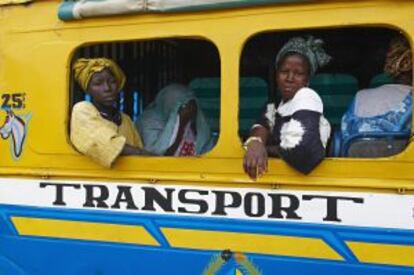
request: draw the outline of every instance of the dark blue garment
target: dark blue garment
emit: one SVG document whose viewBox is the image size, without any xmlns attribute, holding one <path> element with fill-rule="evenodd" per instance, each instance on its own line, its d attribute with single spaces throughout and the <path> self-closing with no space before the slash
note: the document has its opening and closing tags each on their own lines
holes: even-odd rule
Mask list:
<svg viewBox="0 0 414 275">
<path fill-rule="evenodd" d="M 321 113 L 309 110 L 299 110 L 288 116 L 282 116 L 276 112 L 274 126 L 272 129 L 268 120 L 266 117 L 264 112 L 261 118 L 257 123 L 271 131 L 271 135 L 268 140 L 268 145 L 277 146 L 279 156 L 288 164 L 303 174 L 308 174 L 322 161 L 325 156 L 325 149 L 321 141 L 320 126 Z M 282 133 L 286 131 L 295 132 L 294 140 L 288 141 L 286 139 L 288 135 L 283 138 Z M 290 126 L 290 130 L 286 128 Z"/>
</svg>

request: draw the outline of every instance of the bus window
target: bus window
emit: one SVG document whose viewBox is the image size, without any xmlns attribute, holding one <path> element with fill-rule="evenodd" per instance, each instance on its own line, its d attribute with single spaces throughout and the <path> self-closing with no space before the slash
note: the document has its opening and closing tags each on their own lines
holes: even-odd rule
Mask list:
<svg viewBox="0 0 414 275">
<path fill-rule="evenodd" d="M 72 67 L 81 66 L 79 60 L 86 62 L 100 58 L 105 58 L 118 66 L 125 76 L 126 81 L 115 101 L 116 113 L 123 113 L 129 117 L 137 130 L 141 141 L 133 145 L 144 150 L 142 154 L 161 156 L 189 156 L 200 155 L 210 151 L 215 144 L 219 133 L 220 93 L 220 64 L 218 52 L 215 46 L 210 42 L 198 39 L 157 39 L 159 40 L 107 43 L 83 46 L 76 51 L 72 60 Z M 83 87 L 77 77 L 80 73 L 73 69 L 71 75 L 71 111 L 74 106 L 94 106 L 94 110 L 100 108 L 89 91 L 85 93 L 89 86 Z M 76 68 L 80 70 L 87 69 L 87 66 Z M 72 114 L 72 123 L 77 120 Z M 104 113 L 100 110 L 101 117 L 105 117 Z M 70 131 L 75 136 L 74 131 Z"/>
<path fill-rule="evenodd" d="M 397 154 L 404 150 L 407 145 L 411 131 L 411 118 L 412 56 L 410 44 L 406 38 L 397 31 L 384 28 L 357 27 L 358 28 L 260 33 L 250 38 L 245 45 L 241 58 L 240 73 L 240 86 L 239 135 L 244 142 L 247 138 L 251 127 L 260 117 L 266 102 L 275 102 L 277 107 L 281 99 L 275 83 L 275 58 L 284 43 L 293 37 L 306 37 L 311 36 L 323 39 L 325 49 L 332 58 L 331 62 L 311 76 L 308 86 L 318 93 L 323 103 L 323 113 L 331 125 L 331 134 L 326 149 L 326 155 L 332 157 L 345 157 L 368 158 L 385 157 Z M 398 66 L 403 68 L 395 73 L 384 70 L 387 62 L 394 62 L 387 67 Z M 394 40 L 398 40 L 398 46 L 392 46 Z"/>
</svg>

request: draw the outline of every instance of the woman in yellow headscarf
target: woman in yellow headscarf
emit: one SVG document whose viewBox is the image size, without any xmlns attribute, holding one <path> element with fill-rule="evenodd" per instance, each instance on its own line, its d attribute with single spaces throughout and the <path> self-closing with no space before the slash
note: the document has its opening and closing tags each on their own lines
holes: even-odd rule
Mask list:
<svg viewBox="0 0 414 275">
<path fill-rule="evenodd" d="M 83 101 L 78 103 L 73 107 L 71 121 L 70 137 L 73 144 L 78 151 L 87 156 L 104 167 L 110 168 L 119 155 L 139 155 L 148 154 L 142 149 L 142 141 L 129 116 L 119 111 L 117 107 L 118 96 L 125 83 L 125 75 L 118 65 L 111 60 L 104 58 L 87 59 L 81 58 L 76 61 L 73 67 L 75 80 L 76 79 L 82 89 L 92 97 L 92 102 Z"/>
</svg>

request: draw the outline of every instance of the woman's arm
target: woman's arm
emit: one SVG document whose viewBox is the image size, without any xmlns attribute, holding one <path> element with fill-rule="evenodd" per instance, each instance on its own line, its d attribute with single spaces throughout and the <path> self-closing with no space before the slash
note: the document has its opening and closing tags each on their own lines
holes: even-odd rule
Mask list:
<svg viewBox="0 0 414 275">
<path fill-rule="evenodd" d="M 269 130 L 263 126 L 259 125 L 252 129 L 249 139 L 245 143 L 246 149 L 246 153 L 244 157 L 243 166 L 245 172 L 253 179 L 255 179 L 263 174 L 267 172 L 268 166 L 268 156 L 266 148 L 266 144 L 268 139 L 269 134 Z"/>
<path fill-rule="evenodd" d="M 188 104 L 187 104 L 183 107 L 181 107 L 178 113 L 179 119 L 179 128 L 176 135 L 174 142 L 167 150 L 164 154 L 168 156 L 174 155 L 182 140 L 184 135 L 185 128 L 187 125 L 192 119 L 196 114 L 196 110 L 194 110 L 194 106 L 190 103 Z"/>
<path fill-rule="evenodd" d="M 321 114 L 317 112 L 306 110 L 301 110 L 292 115 L 291 121 L 285 123 L 282 127 L 281 134 L 281 142 L 279 148 L 279 154 L 286 162 L 297 170 L 304 174 L 308 174 L 322 161 L 325 156 L 325 148 L 321 140 L 321 135 L 320 122 Z M 327 132 L 326 135 L 329 135 L 330 128 L 328 124 L 328 128 L 322 130 Z"/>
<path fill-rule="evenodd" d="M 165 155 L 168 156 L 173 156 L 176 151 L 183 137 L 184 133 L 184 129 L 185 129 L 184 125 L 181 121 L 181 117 L 179 123 L 180 123 L 179 128 L 177 132 L 176 137 L 173 144 L 166 150 Z"/>
</svg>

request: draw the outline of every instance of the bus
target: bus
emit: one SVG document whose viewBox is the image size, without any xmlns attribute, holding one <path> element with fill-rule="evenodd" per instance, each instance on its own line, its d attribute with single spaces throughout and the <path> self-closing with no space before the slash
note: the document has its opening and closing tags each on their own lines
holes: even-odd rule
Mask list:
<svg viewBox="0 0 414 275">
<path fill-rule="evenodd" d="M 308 175 L 300 174 L 279 158 L 270 158 L 268 173 L 253 181 L 243 171 L 243 144 L 266 102 L 279 99 L 273 79 L 275 54 L 290 37 L 311 35 L 323 39 L 333 62 L 311 78 L 309 85 L 319 93 L 324 103 L 324 113 L 336 133 L 341 126 L 341 119 L 358 90 L 393 82 L 382 70 L 388 44 L 393 35 L 403 35 L 412 46 L 414 34 L 414 2 L 399 0 L 367 0 L 355 1 L 327 0 L 264 0 L 256 1 L 234 0 L 175 0 L 81 0 L 77 1 L 41 0 L 0 0 L 0 153 L 0 274 L 10 275 L 85 274 L 312 274 L 414 274 L 414 150 L 410 132 L 380 137 L 359 137 L 345 146 L 338 147 L 333 134 L 327 156 L 320 165 Z M 69 136 L 72 105 L 87 99 L 74 81 L 72 66 L 77 59 L 105 57 L 116 61 L 126 74 L 127 80 L 119 99 L 119 108 L 136 121 L 161 88 L 175 81 L 188 85 L 196 94 L 216 141 L 212 150 L 198 157 L 175 157 L 121 156 L 112 168 L 103 168 L 78 152 L 71 143 Z M 353 156 L 352 152 L 372 146 L 380 144 L 388 154 Z"/>
</svg>

